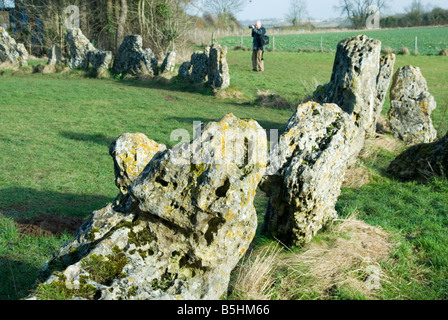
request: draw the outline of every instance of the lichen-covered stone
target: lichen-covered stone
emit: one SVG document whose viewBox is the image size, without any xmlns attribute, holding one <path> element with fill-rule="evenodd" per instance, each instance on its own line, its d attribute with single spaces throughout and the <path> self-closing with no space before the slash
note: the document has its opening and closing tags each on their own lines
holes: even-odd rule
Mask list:
<svg viewBox="0 0 448 320">
<path fill-rule="evenodd" d="M 338 44 L 331 78 L 330 82 L 323 86 L 319 86 L 314 93 L 314 100 L 320 103 L 335 103 L 348 113 L 358 129 L 357 137 L 353 143 L 354 157 L 350 162 L 353 163 L 364 145 L 365 137 L 374 135 L 376 130 L 376 123 L 378 116 L 381 112 L 384 101 L 384 90 L 387 91 L 390 81 L 389 71 L 393 69 L 394 57 L 391 55 L 381 59 L 380 55 L 381 49 L 381 41 L 362 35 L 349 38 L 342 41 Z"/>
<path fill-rule="evenodd" d="M 445 136 L 437 141 L 430 143 L 421 143 L 410 147 L 392 161 L 387 170 L 391 174 L 401 180 L 405 181 L 416 180 L 425 182 L 427 180 L 437 176 L 448 176 L 448 132 Z"/>
<path fill-rule="evenodd" d="M 50 48 L 48 54 L 48 58 L 47 65 L 56 65 L 61 63 L 62 61 L 62 51 L 59 45 L 55 44 L 53 44 Z"/>
<path fill-rule="evenodd" d="M 70 53 L 70 59 L 68 65 L 71 69 L 80 68 L 87 68 L 89 63 L 88 56 L 89 51 L 96 50 L 92 43 L 88 40 L 79 28 L 68 29 L 66 36 L 66 40 L 69 45 Z"/>
<path fill-rule="evenodd" d="M 335 204 L 339 195 L 348 161 L 353 151 L 351 146 L 355 138 L 357 129 L 349 115 L 335 104 L 325 104 L 321 105 L 314 102 L 310 102 L 298 106 L 295 113 L 288 122 L 285 131 L 281 136 L 278 143 L 271 152 L 267 174 L 259 187 L 269 195 L 269 202 L 263 226 L 263 232 L 267 233 L 280 240 L 287 245 L 300 245 L 311 240 L 318 230 L 337 216 Z"/>
<path fill-rule="evenodd" d="M 88 59 L 89 63 L 93 68 L 98 69 L 100 68 L 105 69 L 109 69 L 111 65 L 113 57 L 112 56 L 112 52 L 110 51 L 94 50 L 88 52 Z"/>
<path fill-rule="evenodd" d="M 373 110 L 373 122 L 376 127 L 380 118 L 384 103 L 393 77 L 396 58 L 395 54 L 388 54 L 381 57 L 380 60 L 380 69 L 377 78 L 376 92 L 375 103 Z M 372 129 L 367 132 L 367 137 L 373 137 L 376 131 Z"/>
<path fill-rule="evenodd" d="M 230 86 L 230 80 L 229 69 L 226 58 L 227 52 L 227 46 L 221 46 L 217 44 L 213 44 L 210 48 L 209 52 L 208 73 L 208 84 L 215 88 L 224 89 Z"/>
<path fill-rule="evenodd" d="M 0 27 L 0 63 L 3 62 L 18 66 L 27 66 L 28 53 L 24 45 L 20 43 L 18 45 L 16 42 L 8 33 L 3 27 Z"/>
<path fill-rule="evenodd" d="M 178 72 L 179 77 L 180 77 L 185 80 L 191 80 L 192 68 L 191 64 L 188 60 L 187 62 L 183 62 L 180 66 Z"/>
<path fill-rule="evenodd" d="M 246 251 L 255 235 L 257 220 L 253 202 L 257 186 L 266 169 L 267 140 L 265 131 L 253 120 L 241 120 L 230 114 L 219 121 L 210 123 L 202 128 L 193 141 L 156 154 L 152 160 L 131 184 L 126 195 L 120 195 L 115 202 L 94 213 L 79 230 L 75 238 L 64 245 L 44 267 L 41 274 L 41 282 L 30 299 L 42 298 L 38 293 L 49 292 L 45 287 L 63 288 L 68 299 L 99 299 L 103 300 L 134 299 L 218 299 L 226 293 L 231 271 Z"/>
<path fill-rule="evenodd" d="M 128 190 L 128 187 L 143 170 L 157 152 L 164 151 L 167 147 L 150 139 L 145 135 L 141 133 L 126 133 L 119 136 L 110 146 L 110 154 L 113 158 L 115 171 L 115 183 L 120 190 L 122 194 L 126 194 Z"/>
<path fill-rule="evenodd" d="M 397 70 L 393 78 L 390 94 L 391 103 L 391 107 L 388 113 L 388 116 L 392 132 L 398 138 L 409 144 L 422 143 L 429 143 L 436 139 L 437 133 L 433 126 L 431 118 L 431 113 L 436 109 L 436 103 L 434 97 L 429 93 L 427 83 L 418 67 L 406 66 Z"/>
<path fill-rule="evenodd" d="M 127 35 L 124 39 L 118 51 L 114 61 L 114 71 L 118 74 L 123 73 L 133 75 L 156 75 L 158 72 L 158 61 L 151 49 L 143 49 L 142 37 L 139 35 Z"/>
<path fill-rule="evenodd" d="M 171 51 L 167 53 L 165 58 L 161 66 L 160 71 L 162 73 L 169 72 L 173 72 L 175 67 L 176 53 L 173 51 Z"/>
<path fill-rule="evenodd" d="M 202 51 L 197 51 L 192 54 L 190 62 L 192 68 L 191 75 L 191 79 L 192 79 L 194 83 L 202 83 L 206 81 L 207 79 L 209 64 L 208 66 L 209 60 L 209 58 L 208 51 L 200 52 Z"/>
</svg>

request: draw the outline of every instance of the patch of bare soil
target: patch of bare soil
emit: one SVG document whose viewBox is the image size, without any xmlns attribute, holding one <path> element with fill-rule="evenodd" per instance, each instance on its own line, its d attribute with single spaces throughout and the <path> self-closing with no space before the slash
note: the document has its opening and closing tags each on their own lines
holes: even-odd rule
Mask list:
<svg viewBox="0 0 448 320">
<path fill-rule="evenodd" d="M 82 224 L 84 221 L 83 219 L 74 217 L 62 217 L 55 215 L 45 215 L 41 214 L 41 215 L 32 218 L 24 219 L 17 220 L 16 222 L 19 232 L 27 235 L 38 236 L 56 236 L 60 235 L 65 232 L 71 234 L 75 234 L 77 230 Z"/>
</svg>

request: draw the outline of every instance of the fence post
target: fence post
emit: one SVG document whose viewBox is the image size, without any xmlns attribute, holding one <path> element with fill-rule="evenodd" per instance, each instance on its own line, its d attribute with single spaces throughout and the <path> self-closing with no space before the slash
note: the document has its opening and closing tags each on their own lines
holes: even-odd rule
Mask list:
<svg viewBox="0 0 448 320">
<path fill-rule="evenodd" d="M 414 52 L 416 56 L 418 53 L 418 38 L 416 35 L 415 40 L 415 51 Z"/>
<path fill-rule="evenodd" d="M 320 44 L 321 48 L 321 52 L 325 51 L 323 49 L 323 38 L 321 35 L 321 46 Z"/>
<path fill-rule="evenodd" d="M 272 36 L 273 40 L 272 42 L 273 46 L 273 52 L 275 49 L 275 36 L 274 35 Z"/>
</svg>

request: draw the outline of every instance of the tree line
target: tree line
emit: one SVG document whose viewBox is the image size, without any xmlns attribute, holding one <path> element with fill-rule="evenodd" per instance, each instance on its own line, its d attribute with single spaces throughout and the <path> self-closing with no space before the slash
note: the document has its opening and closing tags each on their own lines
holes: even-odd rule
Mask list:
<svg viewBox="0 0 448 320">
<path fill-rule="evenodd" d="M 145 47 L 150 47 L 155 54 L 162 58 L 169 50 L 179 50 L 188 45 L 187 33 L 197 27 L 198 21 L 198 15 L 201 11 L 209 20 L 213 17 L 221 21 L 230 21 L 234 26 L 237 22 L 234 17 L 235 13 L 243 8 L 249 0 L 217 0 L 213 1 L 201 0 L 26 0 L 22 1 L 15 1 L 15 8 L 11 13 L 15 22 L 13 27 L 14 37 L 19 41 L 25 43 L 32 52 L 38 55 L 46 52 L 53 43 L 59 44 L 62 48 L 66 47 L 65 38 L 67 27 L 66 21 L 75 14 L 66 9 L 70 6 L 76 6 L 79 10 L 79 27 L 87 38 L 99 49 L 116 52 L 125 36 L 129 34 L 138 34 L 142 36 Z M 206 19 L 200 19 L 202 23 L 207 23 Z"/>
<path fill-rule="evenodd" d="M 423 9 L 413 10 L 407 13 L 390 16 L 381 19 L 381 27 L 387 28 L 408 27 L 428 26 L 443 25 L 448 25 L 448 10 L 440 8 L 435 8 L 430 11 L 424 11 Z"/>
</svg>

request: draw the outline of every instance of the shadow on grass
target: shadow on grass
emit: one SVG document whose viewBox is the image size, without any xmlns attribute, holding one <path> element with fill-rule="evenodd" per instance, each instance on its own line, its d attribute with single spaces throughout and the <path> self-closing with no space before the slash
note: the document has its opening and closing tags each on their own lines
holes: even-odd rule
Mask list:
<svg viewBox="0 0 448 320">
<path fill-rule="evenodd" d="M 109 147 L 110 145 L 117 137 L 107 137 L 101 134 L 92 134 L 80 133 L 68 131 L 63 131 L 59 133 L 62 137 L 73 140 L 77 141 L 88 142 L 93 142 L 100 145 Z"/>
<path fill-rule="evenodd" d="M 17 261 L 11 258 L 7 255 L 1 256 L 0 271 L 0 300 L 17 300 L 26 298 L 29 294 L 29 292 L 33 287 L 39 273 L 40 269 L 22 261 Z"/>
<path fill-rule="evenodd" d="M 64 217 L 85 217 L 95 210 L 101 209 L 108 203 L 114 199 L 103 195 L 88 195 L 56 192 L 52 191 L 40 191 L 22 187 L 14 187 L 0 190 L 0 199 L 2 199 L 0 206 L 0 211 L 5 215 L 12 216 L 16 219 L 33 217 L 39 214 L 49 214 Z"/>
<path fill-rule="evenodd" d="M 161 90 L 182 92 L 197 93 L 206 96 L 214 96 L 213 88 L 207 85 L 202 83 L 196 84 L 190 81 L 183 80 L 176 76 L 174 76 L 170 79 L 159 76 L 156 76 L 155 78 L 148 80 L 144 80 L 136 78 L 134 79 L 125 79 L 119 80 L 120 84 L 134 87 L 143 88 L 159 89 Z"/>
</svg>

